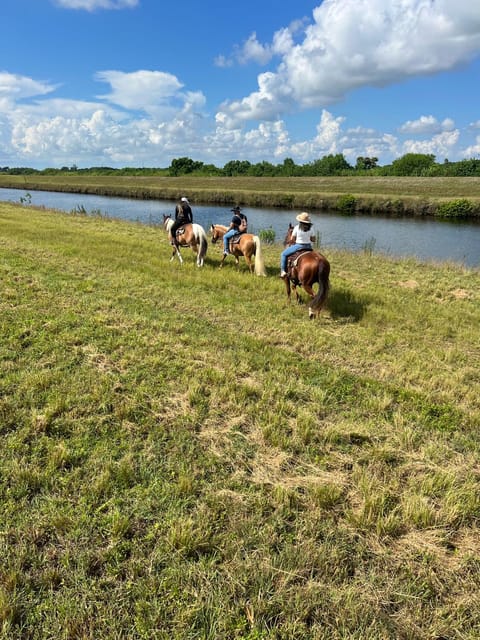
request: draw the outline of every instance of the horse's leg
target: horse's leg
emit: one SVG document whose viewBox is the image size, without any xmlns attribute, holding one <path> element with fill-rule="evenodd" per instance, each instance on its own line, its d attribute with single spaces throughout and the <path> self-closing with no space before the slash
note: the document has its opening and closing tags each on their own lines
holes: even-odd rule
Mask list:
<svg viewBox="0 0 480 640">
<path fill-rule="evenodd" d="M 238 269 L 240 266 L 239 256 L 243 255 L 242 254 L 239 248 L 238 249 L 236 245 L 235 248 L 233 248 L 232 254 L 234 255 L 235 263 L 236 268 Z"/>
<path fill-rule="evenodd" d="M 304 287 L 305 291 L 309 294 L 311 298 L 310 303 L 308 309 L 309 319 L 313 319 L 316 315 L 311 306 L 312 302 L 315 297 L 315 293 L 313 290 L 312 286 L 308 285 L 304 285 Z"/>
<path fill-rule="evenodd" d="M 289 276 L 283 278 L 288 282 L 290 288 L 290 283 L 292 289 L 295 294 L 296 300 L 299 305 L 302 301 L 302 300 L 297 289 L 297 285 L 296 284 L 299 280 L 298 271 L 296 267 L 288 269 Z"/>
<path fill-rule="evenodd" d="M 297 288 L 298 287 L 294 284 L 292 284 L 292 287 L 295 293 L 297 303 L 300 304 L 302 303 L 302 300 Z"/>
<path fill-rule="evenodd" d="M 242 253 L 248 266 L 250 273 L 253 274 L 254 272 L 254 265 L 251 258 L 255 255 L 255 245 L 253 241 L 248 240 L 245 236 L 243 239 L 243 245 L 241 248 Z"/>
<path fill-rule="evenodd" d="M 196 252 L 196 264 L 198 267 L 202 266 L 201 261 L 200 253 L 201 249 L 200 244 L 199 246 L 194 238 L 190 242 L 190 247 L 195 254 Z"/>
<path fill-rule="evenodd" d="M 290 303 L 291 297 L 291 290 L 290 279 L 287 277 L 284 278 L 286 288 L 287 298 Z"/>
<path fill-rule="evenodd" d="M 312 287 L 309 283 L 303 283 L 303 287 L 306 293 L 312 298 L 315 296 L 315 293 Z"/>
<path fill-rule="evenodd" d="M 244 253 L 245 260 L 247 264 L 251 274 L 253 274 L 254 270 L 254 266 L 250 255 L 248 253 Z"/>
<path fill-rule="evenodd" d="M 177 245 L 175 243 L 172 247 L 172 257 L 170 258 L 170 262 L 175 259 L 175 256 L 178 256 L 178 258 L 180 261 L 180 263 L 183 263 L 182 256 L 180 255 L 180 251 Z"/>
<path fill-rule="evenodd" d="M 178 245 L 174 245 L 173 248 L 172 256 L 170 260 L 171 262 L 174 258 L 176 254 L 178 258 L 180 263 L 183 264 L 183 260 L 181 255 L 180 252 L 179 247 Z"/>
</svg>

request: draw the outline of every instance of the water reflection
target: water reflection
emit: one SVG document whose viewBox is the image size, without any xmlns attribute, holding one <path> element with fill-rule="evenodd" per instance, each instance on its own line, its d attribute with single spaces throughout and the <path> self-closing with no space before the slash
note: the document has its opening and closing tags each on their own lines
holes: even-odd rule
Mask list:
<svg viewBox="0 0 480 640">
<path fill-rule="evenodd" d="M 368 216 L 344 216 L 330 212 L 310 211 L 323 248 L 330 246 L 349 250 L 379 252 L 395 256 L 413 256 L 421 260 L 455 261 L 470 266 L 480 266 L 480 222 L 455 222 L 416 218 L 387 218 Z M 161 224 L 165 213 L 173 213 L 174 205 L 173 201 L 157 200 L 139 200 L 102 196 L 41 191 L 29 191 L 32 205 L 68 211 L 83 207 L 88 213 L 100 212 L 111 217 L 140 222 L 146 224 Z M 263 229 L 274 229 L 277 243 L 282 241 L 289 223 L 295 221 L 296 212 L 289 210 L 244 207 L 244 211 L 249 219 L 249 229 L 256 233 Z M 231 217 L 230 207 L 192 204 L 195 221 L 208 229 L 212 223 L 228 224 Z M 27 195 L 22 189 L 0 189 L 0 200 L 18 202 Z"/>
</svg>

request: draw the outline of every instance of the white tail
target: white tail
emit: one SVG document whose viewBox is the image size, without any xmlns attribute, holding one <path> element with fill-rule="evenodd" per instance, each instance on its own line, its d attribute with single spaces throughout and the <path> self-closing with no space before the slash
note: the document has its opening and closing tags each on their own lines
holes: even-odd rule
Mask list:
<svg viewBox="0 0 480 640">
<path fill-rule="evenodd" d="M 197 259 L 197 266 L 202 267 L 204 264 L 204 259 L 207 252 L 208 244 L 208 240 L 207 235 L 205 231 L 201 225 L 194 223 L 193 222 L 192 226 L 198 246 Z"/>
<path fill-rule="evenodd" d="M 255 275 L 260 276 L 266 276 L 266 272 L 264 262 L 261 246 L 260 238 L 256 234 L 253 238 L 255 246 L 255 254 L 254 271 Z"/>
</svg>

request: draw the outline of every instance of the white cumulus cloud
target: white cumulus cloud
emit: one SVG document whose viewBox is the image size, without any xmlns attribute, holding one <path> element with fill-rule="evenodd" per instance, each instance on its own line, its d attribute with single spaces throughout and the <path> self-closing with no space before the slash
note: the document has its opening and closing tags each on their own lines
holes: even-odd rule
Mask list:
<svg viewBox="0 0 480 640">
<path fill-rule="evenodd" d="M 272 43 L 263 44 L 257 38 L 256 32 L 253 32 L 242 45 L 236 45 L 231 56 L 221 55 L 217 56 L 214 61 L 215 65 L 224 68 L 233 66 L 235 63 L 244 64 L 254 62 L 260 65 L 265 65 L 275 56 L 283 56 L 291 49 L 294 44 L 294 36 L 303 29 L 305 20 L 297 20 L 292 22 L 289 26 L 276 31 L 273 36 Z"/>
<path fill-rule="evenodd" d="M 17 101 L 26 98 L 30 98 L 36 96 L 41 96 L 52 92 L 56 89 L 56 85 L 45 82 L 34 80 L 28 77 L 5 72 L 0 72 L 0 100 L 12 100 Z"/>
<path fill-rule="evenodd" d="M 455 126 L 453 119 L 447 118 L 440 122 L 433 116 L 429 116 L 422 116 L 416 120 L 407 122 L 400 126 L 399 132 L 403 134 L 436 134 L 443 131 L 452 131 Z"/>
<path fill-rule="evenodd" d="M 127 109 L 140 110 L 148 110 L 153 107 L 163 105 L 177 95 L 183 85 L 179 81 L 174 75 L 159 71 L 140 70 L 135 72 L 127 73 L 112 70 L 98 72 L 95 76 L 97 80 L 110 84 L 112 91 L 108 94 L 99 96 L 100 99 L 104 99 Z"/>
<path fill-rule="evenodd" d="M 339 101 L 349 92 L 363 86 L 385 86 L 412 77 L 449 70 L 472 59 L 480 48 L 480 3 L 467 0 L 398 0 L 392 3 L 381 0 L 326 0 L 313 10 L 313 23 L 306 27 L 303 41 L 297 44 L 287 40 L 283 40 L 282 59 L 276 70 L 270 73 L 267 83 L 264 74 L 258 75 L 258 90 L 238 101 L 225 102 L 220 109 L 221 117 L 234 123 L 255 119 L 273 119 L 290 110 L 293 105 L 300 108 L 323 107 Z M 271 51 L 271 46 L 256 44 L 258 50 Z"/>
<path fill-rule="evenodd" d="M 9 158 L 16 157 L 15 165 L 29 165 L 60 166 L 73 163 L 82 166 L 134 162 L 158 166 L 177 155 L 199 155 L 205 152 L 204 132 L 206 117 L 204 113 L 205 97 L 202 92 L 183 90 L 183 84 L 174 76 L 165 72 L 140 70 L 132 73 L 113 71 L 98 72 L 96 79 L 110 84 L 111 92 L 95 101 L 80 101 L 42 96 L 54 90 L 54 86 L 6 73 L 0 74 L 0 166 L 9 163 Z"/>
</svg>

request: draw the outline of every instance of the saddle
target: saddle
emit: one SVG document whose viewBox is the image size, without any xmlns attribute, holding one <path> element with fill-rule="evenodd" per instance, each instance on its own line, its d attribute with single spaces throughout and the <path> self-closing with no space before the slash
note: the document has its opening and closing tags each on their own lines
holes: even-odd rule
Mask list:
<svg viewBox="0 0 480 640">
<path fill-rule="evenodd" d="M 245 231 L 241 231 L 236 234 L 229 239 L 229 245 L 234 245 L 239 243 L 242 236 L 243 235 L 247 232 Z"/>
<path fill-rule="evenodd" d="M 181 243 L 182 237 L 184 234 L 185 236 L 186 229 L 184 228 L 192 223 L 185 223 L 177 229 L 175 234 L 177 241 L 178 239 Z"/>
<path fill-rule="evenodd" d="M 289 278 L 293 281 L 297 281 L 296 274 L 295 270 L 297 266 L 299 258 L 304 254 L 312 251 L 312 249 L 300 249 L 287 257 L 287 271 Z"/>
<path fill-rule="evenodd" d="M 296 267 L 298 262 L 298 259 L 305 253 L 312 251 L 312 249 L 299 249 L 294 253 L 289 256 L 288 255 L 287 263 L 288 267 Z"/>
</svg>

